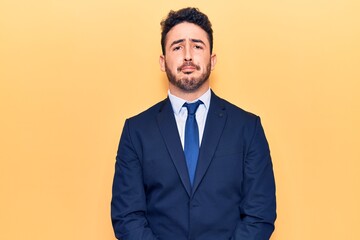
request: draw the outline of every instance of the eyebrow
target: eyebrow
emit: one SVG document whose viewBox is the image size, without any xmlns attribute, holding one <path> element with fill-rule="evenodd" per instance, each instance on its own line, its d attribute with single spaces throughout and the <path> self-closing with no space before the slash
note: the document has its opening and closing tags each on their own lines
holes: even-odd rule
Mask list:
<svg viewBox="0 0 360 240">
<path fill-rule="evenodd" d="M 190 39 L 191 41 L 196 43 L 200 43 L 206 46 L 206 45 L 202 40 L 198 39 Z"/>
<path fill-rule="evenodd" d="M 170 47 L 172 47 L 174 45 L 182 42 L 186 40 L 184 39 L 178 39 L 180 40 L 176 40 L 171 43 Z"/>
<path fill-rule="evenodd" d="M 180 40 L 176 40 L 171 43 L 170 47 L 172 47 L 174 45 L 185 41 L 185 39 L 178 39 Z M 196 43 L 200 43 L 206 46 L 206 45 L 202 40 L 198 39 L 192 39 L 191 37 L 190 41 Z"/>
</svg>

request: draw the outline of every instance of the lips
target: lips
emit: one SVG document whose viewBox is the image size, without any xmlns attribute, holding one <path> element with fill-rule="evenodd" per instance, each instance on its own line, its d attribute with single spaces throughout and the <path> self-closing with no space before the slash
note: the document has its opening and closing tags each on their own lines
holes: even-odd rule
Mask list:
<svg viewBox="0 0 360 240">
<path fill-rule="evenodd" d="M 176 70 L 181 71 L 187 73 L 192 72 L 196 70 L 200 70 L 200 67 L 190 62 L 191 63 L 185 63 Z"/>
<path fill-rule="evenodd" d="M 183 71 L 192 71 L 196 70 L 196 67 L 194 66 L 185 66 L 180 69 Z"/>
</svg>

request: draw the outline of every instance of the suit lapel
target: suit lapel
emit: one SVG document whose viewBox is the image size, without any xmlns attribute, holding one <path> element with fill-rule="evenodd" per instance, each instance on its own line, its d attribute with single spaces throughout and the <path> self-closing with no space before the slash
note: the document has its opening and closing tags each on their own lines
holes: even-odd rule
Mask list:
<svg viewBox="0 0 360 240">
<path fill-rule="evenodd" d="M 212 91 L 210 106 L 206 121 L 204 132 L 200 149 L 196 172 L 192 194 L 194 193 L 201 182 L 212 160 L 220 138 L 224 128 L 227 117 L 225 107 L 222 103 L 220 98 L 218 98 Z"/>
<path fill-rule="evenodd" d="M 164 139 L 167 148 L 173 162 L 176 168 L 182 182 L 189 196 L 191 195 L 191 187 L 187 168 L 184 154 L 181 143 L 172 107 L 169 99 L 164 100 L 164 104 L 160 110 L 157 119 L 160 131 Z"/>
</svg>

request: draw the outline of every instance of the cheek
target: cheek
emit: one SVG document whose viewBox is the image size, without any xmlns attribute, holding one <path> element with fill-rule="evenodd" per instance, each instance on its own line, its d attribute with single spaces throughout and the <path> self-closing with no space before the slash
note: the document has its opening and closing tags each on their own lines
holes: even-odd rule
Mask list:
<svg viewBox="0 0 360 240">
<path fill-rule="evenodd" d="M 172 70 L 173 69 L 178 69 L 176 68 L 182 64 L 182 61 L 180 61 L 177 59 L 171 58 L 173 59 L 168 59 L 166 62 L 168 68 Z"/>
<path fill-rule="evenodd" d="M 210 60 L 210 56 L 205 56 L 200 54 L 198 55 L 194 55 L 193 59 L 194 63 L 199 65 L 202 66 L 207 66 L 210 62 L 211 58 Z"/>
</svg>

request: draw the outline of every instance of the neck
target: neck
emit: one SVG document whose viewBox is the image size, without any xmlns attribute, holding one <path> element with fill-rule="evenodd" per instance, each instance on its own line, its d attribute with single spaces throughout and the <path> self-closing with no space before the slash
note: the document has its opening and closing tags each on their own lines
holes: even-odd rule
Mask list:
<svg viewBox="0 0 360 240">
<path fill-rule="evenodd" d="M 169 85 L 169 89 L 172 95 L 173 94 L 175 96 L 185 100 L 189 102 L 191 102 L 197 99 L 203 95 L 209 88 L 209 84 L 204 83 L 201 87 L 193 92 L 187 92 L 181 89 L 170 83 Z"/>
</svg>

